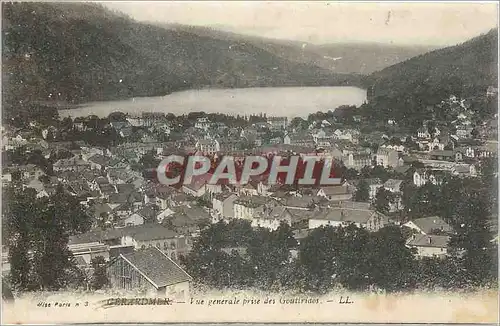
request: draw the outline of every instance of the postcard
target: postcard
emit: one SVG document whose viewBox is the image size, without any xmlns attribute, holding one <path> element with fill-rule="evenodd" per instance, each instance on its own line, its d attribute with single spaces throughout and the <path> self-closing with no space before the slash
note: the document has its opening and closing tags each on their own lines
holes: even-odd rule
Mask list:
<svg viewBox="0 0 500 326">
<path fill-rule="evenodd" d="M 2 2 L 2 322 L 6 324 L 127 323 L 467 323 L 498 324 L 498 2 L 174 1 L 45 2 Z"/>
</svg>

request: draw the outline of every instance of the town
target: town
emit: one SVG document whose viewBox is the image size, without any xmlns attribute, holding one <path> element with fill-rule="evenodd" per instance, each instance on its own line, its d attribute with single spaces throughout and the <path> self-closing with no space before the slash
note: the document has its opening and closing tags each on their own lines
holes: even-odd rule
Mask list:
<svg viewBox="0 0 500 326">
<path fill-rule="evenodd" d="M 12 287 L 27 290 L 59 289 L 74 285 L 90 291 L 109 288 L 118 291 L 139 291 L 187 299 L 194 287 L 206 286 L 215 288 L 254 287 L 279 290 L 285 287 L 310 291 L 325 291 L 339 285 L 351 289 L 403 290 L 423 286 L 436 287 L 482 285 L 496 277 L 495 259 L 490 259 L 498 246 L 496 207 L 497 114 L 480 116 L 484 106 L 497 102 L 497 90 L 493 85 L 475 98 L 462 99 L 451 94 L 438 105 L 448 113 L 449 120 L 429 119 L 413 130 L 402 126 L 396 118 L 375 125 L 354 108 L 346 107 L 295 118 L 261 115 L 239 116 L 193 112 L 180 116 L 155 112 L 132 115 L 116 111 L 103 119 L 96 116 L 59 118 L 57 112 L 35 107 L 29 119 L 12 119 L 2 127 L 3 247 L 3 273 L 7 273 Z M 268 174 L 255 175 L 246 184 L 210 184 L 210 173 L 192 177 L 191 183 L 170 186 L 159 183 L 152 172 L 161 160 L 171 155 L 185 156 L 191 154 L 220 158 L 226 156 L 241 160 L 249 156 L 292 155 L 332 160 L 342 184 L 328 185 L 268 184 Z M 65 256 L 71 257 L 72 266 L 56 267 Z M 471 269 L 462 275 L 458 271 L 457 262 Z M 53 231 L 33 231 L 45 225 Z M 461 283 L 449 274 L 460 274 Z"/>
</svg>

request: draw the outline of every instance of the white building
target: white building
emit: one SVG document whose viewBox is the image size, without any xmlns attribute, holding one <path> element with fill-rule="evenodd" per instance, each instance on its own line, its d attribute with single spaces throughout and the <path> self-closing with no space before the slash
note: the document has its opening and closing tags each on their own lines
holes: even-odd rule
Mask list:
<svg viewBox="0 0 500 326">
<path fill-rule="evenodd" d="M 214 139 L 201 139 L 203 140 L 199 140 L 195 145 L 195 148 L 200 151 L 204 154 L 214 154 L 220 151 L 220 145 L 218 141 Z"/>
<path fill-rule="evenodd" d="M 406 245 L 410 248 L 414 248 L 417 250 L 416 254 L 418 258 L 429 257 L 445 257 L 448 251 L 448 243 L 450 238 L 449 236 L 431 235 L 417 234 L 419 235 L 412 235 L 408 241 Z"/>
<path fill-rule="evenodd" d="M 340 226 L 346 226 L 350 224 L 354 224 L 359 227 L 363 227 L 371 231 L 376 231 L 389 223 L 387 217 L 380 213 L 370 209 L 341 207 L 341 208 L 334 207 L 323 213 L 309 219 L 309 230 L 323 226 L 331 226 L 335 227 Z"/>
<path fill-rule="evenodd" d="M 203 131 L 207 131 L 209 129 L 210 125 L 210 121 L 205 117 L 201 117 L 203 118 L 198 118 L 195 124 L 195 128 L 205 130 Z"/>
</svg>

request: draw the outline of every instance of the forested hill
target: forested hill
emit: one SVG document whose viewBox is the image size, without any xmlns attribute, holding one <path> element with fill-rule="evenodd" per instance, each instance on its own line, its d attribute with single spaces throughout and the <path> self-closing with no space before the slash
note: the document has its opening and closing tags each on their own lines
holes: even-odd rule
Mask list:
<svg viewBox="0 0 500 326">
<path fill-rule="evenodd" d="M 421 54 L 426 53 L 437 48 L 430 46 L 408 45 L 399 45 L 376 43 L 348 43 L 314 44 L 306 42 L 276 39 L 240 34 L 223 30 L 207 27 L 173 24 L 160 24 L 167 29 L 185 31 L 202 36 L 208 36 L 217 39 L 246 42 L 291 61 L 315 65 L 338 73 L 355 74 L 362 74 L 366 75 Z"/>
<path fill-rule="evenodd" d="M 349 85 L 357 82 L 359 77 L 349 75 L 335 74 L 318 66 L 290 61 L 249 43 L 217 39 L 177 30 L 169 30 L 155 25 L 139 23 L 121 14 L 112 12 L 97 4 L 83 3 L 4 3 L 3 8 L 3 46 L 4 108 L 11 109 L 12 104 L 26 103 L 34 101 L 55 101 L 73 103 L 97 100 L 107 100 L 141 96 L 163 95 L 173 91 L 207 86 L 214 87 L 229 87 L 311 85 Z"/>
<path fill-rule="evenodd" d="M 420 103 L 424 105 L 437 103 L 450 94 L 466 96 L 473 95 L 486 91 L 487 87 L 491 85 L 497 85 L 497 55 L 498 33 L 496 29 L 461 44 L 434 51 L 421 55 L 371 74 L 367 79 L 366 86 L 374 86 L 375 101 L 385 105 L 393 106 L 406 102 Z"/>
</svg>

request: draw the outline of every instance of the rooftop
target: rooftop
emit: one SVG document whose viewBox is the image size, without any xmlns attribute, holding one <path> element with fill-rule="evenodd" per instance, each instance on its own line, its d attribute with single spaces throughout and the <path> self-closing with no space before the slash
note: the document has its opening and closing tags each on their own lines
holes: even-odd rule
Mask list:
<svg viewBox="0 0 500 326">
<path fill-rule="evenodd" d="M 191 281 L 193 279 L 184 270 L 164 254 L 158 249 L 153 247 L 127 254 L 120 255 L 124 260 L 128 262 L 151 282 L 157 289 L 163 287 L 179 283 Z"/>
<path fill-rule="evenodd" d="M 437 229 L 441 230 L 445 232 L 451 232 L 453 231 L 452 227 L 448 224 L 441 218 L 437 216 L 431 216 L 429 217 L 419 218 L 412 221 L 420 230 L 426 234 L 428 234 Z"/>
<path fill-rule="evenodd" d="M 319 216 L 315 217 L 315 219 L 328 220 L 342 222 L 354 223 L 363 224 L 367 223 L 369 219 L 373 217 L 382 219 L 386 217 L 385 216 L 373 210 L 366 209 L 352 208 L 331 208 Z"/>
<path fill-rule="evenodd" d="M 408 240 L 407 245 L 411 246 L 420 247 L 447 248 L 450 237 L 448 236 L 430 235 L 426 235 L 421 234 L 413 236 Z"/>
</svg>

